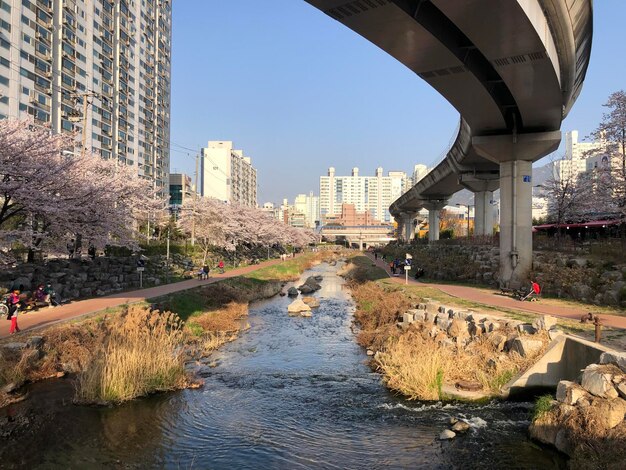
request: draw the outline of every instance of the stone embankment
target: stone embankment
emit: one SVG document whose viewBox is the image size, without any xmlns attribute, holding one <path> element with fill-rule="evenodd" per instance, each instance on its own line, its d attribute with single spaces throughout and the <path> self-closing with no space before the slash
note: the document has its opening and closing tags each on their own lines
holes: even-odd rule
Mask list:
<svg viewBox="0 0 626 470">
<path fill-rule="evenodd" d="M 0 270 L 0 286 L 7 288 L 23 286 L 26 291 L 31 291 L 41 284 L 51 283 L 58 296 L 62 299 L 75 299 L 107 295 L 139 287 L 140 276 L 137 270 L 137 257 L 98 257 L 93 260 L 87 258 L 79 260 L 56 259 L 40 263 L 27 263 L 11 268 Z M 145 262 L 145 270 L 142 274 L 144 287 L 157 286 L 166 282 L 167 278 L 191 269 L 193 264 L 190 259 L 174 254 L 170 259 L 169 264 L 164 256 L 156 256 L 149 259 Z"/>
<path fill-rule="evenodd" d="M 429 302 L 423 302 L 402 314 L 402 320 L 396 325 L 404 331 L 417 330 L 424 336 L 433 339 L 445 353 L 455 354 L 471 362 L 474 358 L 475 362 L 470 373 L 449 383 L 444 383 L 442 390 L 444 397 L 465 399 L 477 399 L 487 396 L 498 396 L 503 386 L 518 372 L 531 364 L 533 360 L 545 351 L 550 339 L 562 334 L 556 327 L 556 319 L 549 316 L 538 317 L 532 324 L 491 315 L 487 315 L 468 310 L 456 310 Z M 380 352 L 370 350 L 367 354 L 374 355 L 375 360 L 379 358 Z"/>
<path fill-rule="evenodd" d="M 593 304 L 626 307 L 626 263 L 613 263 L 599 262 L 583 256 L 574 256 L 556 252 L 534 252 L 532 278 L 539 282 L 544 294 L 561 298 L 569 298 Z M 413 255 L 414 265 L 424 269 L 426 279 L 473 283 L 494 286 L 498 286 L 499 258 L 499 249 L 490 246 L 436 245 L 424 246 L 400 246 L 386 248 L 385 252 L 392 256 L 404 259 L 405 253 L 409 252 Z"/>
<path fill-rule="evenodd" d="M 591 364 L 584 369 L 578 381 L 562 381 L 557 385 L 556 400 L 551 401 L 548 408 L 540 412 L 530 427 L 530 434 L 532 438 L 555 447 L 579 461 L 596 462 L 599 468 L 603 468 L 601 461 L 624 464 L 626 456 L 626 361 L 626 353 L 614 352 L 606 352 L 601 355 L 599 364 Z"/>
</svg>

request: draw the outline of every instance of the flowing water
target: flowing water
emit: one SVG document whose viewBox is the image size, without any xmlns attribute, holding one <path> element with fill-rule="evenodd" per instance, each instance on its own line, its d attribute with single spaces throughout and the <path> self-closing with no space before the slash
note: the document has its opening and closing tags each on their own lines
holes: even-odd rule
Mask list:
<svg viewBox="0 0 626 470">
<path fill-rule="evenodd" d="M 357 345 L 351 328 L 353 306 L 334 267 L 322 264 L 302 276 L 322 274 L 321 306 L 310 318 L 288 317 L 286 309 L 291 299 L 279 297 L 252 305 L 250 312 L 251 329 L 210 357 L 214 367 L 206 367 L 205 388 L 157 395 L 112 408 L 76 407 L 58 389 L 69 386 L 66 380 L 36 385 L 27 404 L 14 405 L 8 413 L 20 413 L 19 407 L 30 407 L 31 432 L 17 442 L 0 441 L 0 468 L 119 468 L 228 469 L 239 468 L 262 469 L 336 468 L 341 469 L 412 468 L 550 469 L 564 466 L 560 457 L 529 442 L 526 436 L 530 404 L 509 402 L 478 405 L 410 402 L 389 393 L 381 383 L 380 376 L 369 369 L 364 351 Z M 445 443 L 436 439 L 452 416 L 463 417 L 473 425 L 467 434 Z"/>
</svg>

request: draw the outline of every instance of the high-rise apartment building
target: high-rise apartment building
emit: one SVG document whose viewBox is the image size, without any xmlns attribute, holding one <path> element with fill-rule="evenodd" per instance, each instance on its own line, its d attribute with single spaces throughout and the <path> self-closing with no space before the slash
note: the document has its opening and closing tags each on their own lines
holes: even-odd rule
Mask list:
<svg viewBox="0 0 626 470">
<path fill-rule="evenodd" d="M 312 229 L 316 227 L 316 224 L 319 220 L 319 198 L 311 192 L 308 194 L 298 194 L 294 201 L 293 211 L 298 214 L 302 214 L 304 221 L 304 227 Z"/>
<path fill-rule="evenodd" d="M 200 194 L 204 197 L 211 197 L 226 202 L 237 203 L 251 207 L 257 207 L 257 170 L 253 168 L 249 157 L 245 157 L 242 150 L 233 150 L 233 141 L 209 141 L 208 146 L 201 151 L 200 188 Z"/>
<path fill-rule="evenodd" d="M 32 116 L 36 124 L 51 126 L 52 132 L 78 131 L 77 152 L 84 148 L 135 167 L 139 175 L 154 182 L 155 186 L 167 191 L 169 171 L 171 15 L 171 0 L 0 0 L 0 118 Z"/>
<path fill-rule="evenodd" d="M 382 222 L 391 222 L 392 218 L 389 212 L 389 205 L 409 189 L 409 181 L 405 172 L 389 172 L 387 176 L 383 176 L 383 168 L 377 168 L 374 176 L 359 176 L 359 168 L 353 168 L 351 176 L 335 176 L 335 168 L 331 167 L 328 171 L 328 176 L 320 176 L 320 194 L 319 198 L 320 216 L 323 220 L 327 216 L 341 214 L 342 204 L 354 204 L 356 212 L 370 211 L 374 218 Z"/>
<path fill-rule="evenodd" d="M 606 146 L 606 143 L 602 141 L 596 142 L 578 142 L 578 131 L 574 130 L 566 133 L 565 157 L 555 162 L 554 169 L 554 174 L 557 179 L 565 180 L 571 178 L 575 179 L 581 174 L 587 171 L 592 153 L 600 150 Z"/>
</svg>

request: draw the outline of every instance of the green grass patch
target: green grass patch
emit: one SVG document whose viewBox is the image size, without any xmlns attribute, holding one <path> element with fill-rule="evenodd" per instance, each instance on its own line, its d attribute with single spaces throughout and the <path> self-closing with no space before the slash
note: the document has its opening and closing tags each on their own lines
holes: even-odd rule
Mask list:
<svg viewBox="0 0 626 470">
<path fill-rule="evenodd" d="M 533 422 L 542 417 L 546 413 L 552 409 L 554 397 L 549 394 L 540 396 L 536 401 L 532 413 L 532 420 Z"/>
<path fill-rule="evenodd" d="M 517 371 L 512 369 L 508 369 L 503 371 L 495 376 L 489 381 L 489 385 L 492 390 L 499 390 L 511 380 L 515 375 Z"/>
<path fill-rule="evenodd" d="M 252 279 L 269 281 L 272 280 L 285 281 L 294 280 L 298 278 L 300 274 L 310 267 L 315 257 L 314 254 L 307 253 L 274 265 L 262 268 L 245 275 L 244 277 Z"/>
</svg>

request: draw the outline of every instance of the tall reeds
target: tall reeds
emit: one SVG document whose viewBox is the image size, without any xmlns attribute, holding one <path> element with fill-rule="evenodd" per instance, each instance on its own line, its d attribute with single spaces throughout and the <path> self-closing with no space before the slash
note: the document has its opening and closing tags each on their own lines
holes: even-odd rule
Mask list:
<svg viewBox="0 0 626 470">
<path fill-rule="evenodd" d="M 78 400 L 84 402 L 114 402 L 118 403 L 159 391 L 173 390 L 184 385 L 185 379 L 183 356 L 183 339 L 182 321 L 173 313 L 155 311 L 143 306 L 130 306 L 126 311 L 111 321 L 109 334 L 102 350 L 79 376 L 77 391 Z"/>
</svg>

